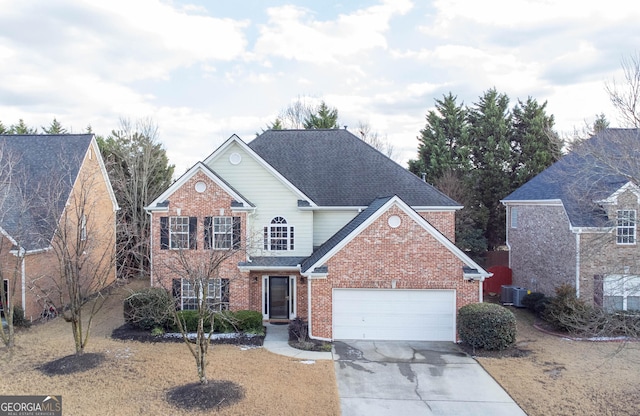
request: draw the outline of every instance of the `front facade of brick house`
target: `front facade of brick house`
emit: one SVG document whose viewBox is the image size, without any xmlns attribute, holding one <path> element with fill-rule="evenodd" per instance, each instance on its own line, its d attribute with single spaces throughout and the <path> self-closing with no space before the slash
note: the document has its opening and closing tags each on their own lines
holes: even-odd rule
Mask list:
<svg viewBox="0 0 640 416">
<path fill-rule="evenodd" d="M 60 294 L 59 277 L 59 260 L 54 247 L 64 244 L 75 247 L 76 243 L 73 236 L 83 239 L 85 265 L 89 273 L 99 277 L 100 284 L 109 285 L 116 280 L 115 254 L 116 216 L 118 206 L 96 141 L 92 134 L 66 135 L 0 135 L 0 145 L 5 157 L 10 156 L 17 162 L 12 169 L 13 183 L 3 186 L 3 196 L 0 200 L 2 215 L 0 219 L 0 265 L 3 279 L 10 295 L 9 304 L 23 308 L 27 320 L 39 319 L 46 305 L 52 305 L 60 309 L 68 299 Z M 53 230 L 65 228 L 70 238 L 62 242 L 57 237 L 63 233 Z"/>
<path fill-rule="evenodd" d="M 629 150 L 627 143 L 635 143 L 638 138 L 638 129 L 607 129 L 585 143 L 585 151 L 578 150 L 569 154 L 503 200 L 507 213 L 507 243 L 510 255 L 509 261 L 513 272 L 513 284 L 551 296 L 560 285 L 574 285 L 578 296 L 592 304 L 604 307 L 609 310 L 640 310 L 640 250 L 637 242 L 637 215 L 640 204 L 640 189 L 630 177 L 613 168 L 601 170 L 607 158 L 598 154 L 598 148 L 613 153 L 618 146 Z"/>
<path fill-rule="evenodd" d="M 247 309 L 260 311 L 266 321 L 286 321 L 298 317 L 308 320 L 311 338 L 330 340 L 339 337 L 375 338 L 386 337 L 383 326 L 384 316 L 378 315 L 372 297 L 379 297 L 379 306 L 390 308 L 396 322 L 405 321 L 408 315 L 424 314 L 425 320 L 444 327 L 431 330 L 427 324 L 388 336 L 397 338 L 455 340 L 455 311 L 465 304 L 481 301 L 481 281 L 490 275 L 453 245 L 456 203 L 345 130 L 267 131 L 248 145 L 234 135 L 203 161 L 199 162 L 147 207 L 152 219 L 152 285 L 170 289 L 183 307 L 189 308 L 193 291 L 175 266 L 176 258 L 191 257 L 193 264 L 204 263 L 213 257 L 230 254 L 216 271 L 220 289 L 214 302 L 234 310 Z M 347 321 L 355 315 L 364 329 L 360 331 Z M 341 300 L 353 295 L 360 299 L 359 303 Z M 440 310 L 430 309 L 429 304 L 439 302 Z M 346 308 L 354 307 L 352 312 L 341 312 Z"/>
</svg>

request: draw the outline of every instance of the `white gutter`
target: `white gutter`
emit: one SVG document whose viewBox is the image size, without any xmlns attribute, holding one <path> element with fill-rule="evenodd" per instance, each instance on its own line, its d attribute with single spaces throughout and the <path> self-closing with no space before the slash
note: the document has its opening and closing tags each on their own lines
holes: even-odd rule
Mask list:
<svg viewBox="0 0 640 416">
<path fill-rule="evenodd" d="M 307 277 L 307 286 L 308 292 L 307 296 L 308 300 L 308 315 L 307 319 L 308 323 L 308 334 L 309 338 L 318 340 L 327 341 L 333 341 L 329 338 L 318 337 L 314 336 L 312 332 L 312 307 L 311 294 L 312 292 L 311 287 L 312 279 Z M 332 321 L 333 323 L 333 318 Z"/>
<path fill-rule="evenodd" d="M 154 274 L 153 269 L 154 269 L 153 264 L 154 264 L 153 259 L 153 243 L 154 239 L 153 234 L 153 212 L 145 209 L 147 213 L 150 217 L 150 242 L 149 251 L 150 249 L 149 255 L 150 265 L 149 263 L 150 269 L 150 286 L 153 287 L 153 278 Z"/>
<path fill-rule="evenodd" d="M 580 265 L 581 261 L 580 252 L 580 232 L 576 233 L 575 232 L 576 240 L 576 264 L 575 281 L 576 297 L 580 299 Z"/>
<path fill-rule="evenodd" d="M 26 306 L 26 273 L 25 258 L 23 254 L 21 262 L 21 299 L 23 311 L 25 310 Z"/>
</svg>

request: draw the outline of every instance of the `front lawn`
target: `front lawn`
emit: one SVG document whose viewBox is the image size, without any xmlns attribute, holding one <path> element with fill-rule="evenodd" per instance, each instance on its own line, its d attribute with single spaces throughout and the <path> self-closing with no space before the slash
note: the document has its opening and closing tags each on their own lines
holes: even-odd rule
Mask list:
<svg viewBox="0 0 640 416">
<path fill-rule="evenodd" d="M 210 345 L 208 375 L 210 380 L 229 381 L 244 388 L 244 398 L 237 404 L 210 412 L 180 410 L 167 402 L 167 394 L 171 389 L 197 381 L 195 363 L 186 346 L 179 342 L 159 343 L 117 340 L 111 338 L 111 331 L 123 324 L 122 301 L 132 287 L 137 290 L 147 282 L 134 282 L 115 290 L 95 322 L 86 352 L 104 354 L 104 361 L 96 368 L 72 374 L 48 376 L 40 368 L 47 363 L 74 353 L 73 340 L 69 324 L 59 317 L 45 324 L 35 325 L 19 334 L 16 348 L 11 358 L 5 349 L 0 349 L 1 365 L 3 380 L 2 395 L 63 395 L 63 414 L 68 415 L 229 415 L 276 415 L 291 414 L 340 415 L 338 394 L 332 360 L 318 361 L 312 364 L 268 352 L 262 348 L 233 345 Z"/>
</svg>

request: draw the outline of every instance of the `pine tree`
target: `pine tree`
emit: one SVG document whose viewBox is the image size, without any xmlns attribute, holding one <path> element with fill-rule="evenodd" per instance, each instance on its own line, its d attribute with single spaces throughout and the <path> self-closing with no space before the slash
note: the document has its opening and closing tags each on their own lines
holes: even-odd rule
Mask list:
<svg viewBox="0 0 640 416">
<path fill-rule="evenodd" d="M 304 125 L 304 129 L 331 129 L 340 128 L 337 122 L 338 118 L 338 111 L 336 108 L 332 108 L 328 107 L 326 103 L 322 101 L 318 108 L 316 112 L 309 115 L 309 117 L 305 118 Z"/>
</svg>

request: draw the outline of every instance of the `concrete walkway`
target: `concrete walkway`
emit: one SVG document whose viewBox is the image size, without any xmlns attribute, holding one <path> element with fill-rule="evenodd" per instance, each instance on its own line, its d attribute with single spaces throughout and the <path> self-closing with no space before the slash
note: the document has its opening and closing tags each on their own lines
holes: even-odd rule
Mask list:
<svg viewBox="0 0 640 416">
<path fill-rule="evenodd" d="M 276 354 L 287 356 L 303 360 L 332 360 L 333 356 L 331 352 L 326 352 L 306 351 L 293 348 L 288 343 L 288 325 L 276 325 L 268 323 L 265 324 L 266 330 L 266 334 L 263 345 L 265 349 Z"/>
</svg>

